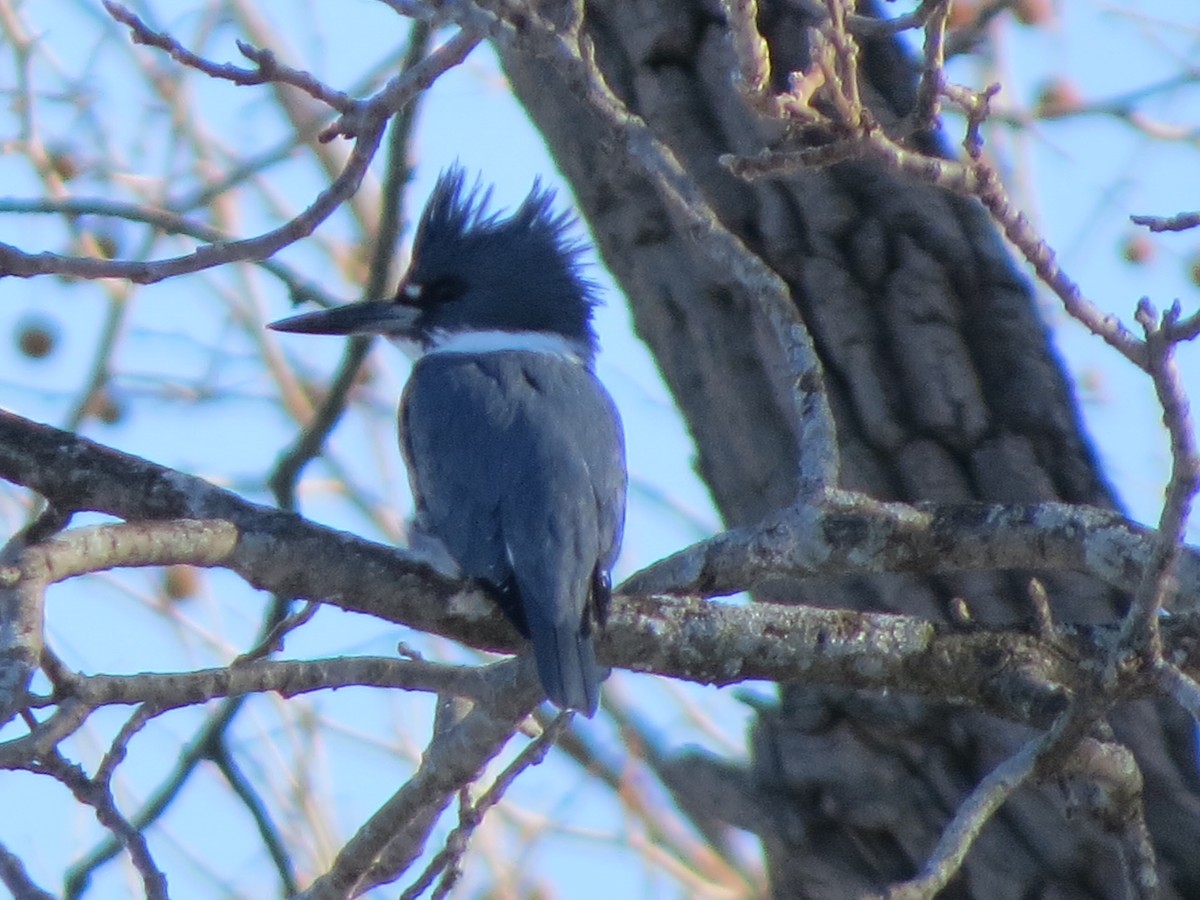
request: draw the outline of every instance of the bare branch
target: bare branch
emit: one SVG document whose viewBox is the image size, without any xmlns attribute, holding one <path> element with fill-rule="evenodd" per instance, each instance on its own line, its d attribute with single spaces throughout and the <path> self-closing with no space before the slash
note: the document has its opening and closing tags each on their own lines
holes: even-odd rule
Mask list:
<svg viewBox="0 0 1200 900">
<path fill-rule="evenodd" d="M 63 759 L 56 751 L 37 765 L 36 770 L 51 776 L 65 785 L 80 802 L 93 808 L 99 822 L 113 834 L 125 848 L 141 878 L 147 900 L 168 900 L 166 879 L 155 862 L 144 837 L 119 811 L 107 785 L 88 778 L 81 768 Z"/>
<path fill-rule="evenodd" d="M 1050 732 L 1028 743 L 1017 753 L 991 771 L 959 806 L 918 876 L 912 880 L 892 886 L 883 896 L 888 900 L 932 900 L 961 868 L 967 853 L 982 829 L 1013 792 L 1033 774 L 1040 758 L 1053 738 Z"/>
<path fill-rule="evenodd" d="M 1164 323 L 1164 330 L 1168 341 L 1178 343 L 1193 340 L 1200 336 L 1200 309 L 1190 316 L 1168 323 Z"/>
<path fill-rule="evenodd" d="M 1060 299 L 1066 312 L 1140 368 L 1146 369 L 1146 346 L 1115 316 L 1105 313 L 1084 295 L 1077 282 L 1070 278 L 1058 263 L 1056 255 L 1025 215 L 1014 207 L 1008 197 L 998 173 L 981 159 L 974 162 L 973 188 L 968 192 L 980 200 L 1039 277 Z M 914 170 L 919 173 L 921 166 Z"/>
<path fill-rule="evenodd" d="M 226 557 L 236 540 L 236 530 L 228 523 L 187 521 L 147 523 L 78 529 L 28 547 L 11 543 L 1 558 L 9 563 L 0 573 L 0 723 L 6 722 L 23 704 L 23 694 L 42 652 L 42 623 L 44 591 L 51 584 L 75 576 L 119 566 L 141 566 L 188 562 L 211 566 Z"/>
<path fill-rule="evenodd" d="M 324 142 L 340 135 L 355 138 L 354 147 L 341 173 L 297 216 L 277 228 L 253 238 L 210 243 L 184 255 L 153 261 L 136 261 L 25 252 L 11 245 L 0 243 L 0 275 L 27 277 L 48 274 L 69 275 L 89 279 L 120 278 L 144 285 L 169 278 L 235 262 L 266 259 L 283 248 L 307 236 L 357 190 L 379 145 L 387 119 L 407 104 L 443 72 L 461 62 L 481 38 L 473 31 L 465 30 L 423 60 L 402 72 L 367 101 L 351 100 L 316 81 L 312 76 L 278 63 L 269 52 L 243 46 L 243 50 L 260 65 L 255 71 L 213 64 L 183 49 L 172 37 L 154 32 L 124 7 L 109 0 L 106 5 L 112 15 L 132 28 L 135 37 L 166 51 L 174 57 L 213 76 L 245 83 L 282 82 L 299 87 L 342 114 L 320 136 Z"/>
<path fill-rule="evenodd" d="M 383 657 L 335 657 L 315 660 L 261 660 L 228 666 L 173 673 L 145 673 L 134 675 L 70 675 L 56 692 L 56 699 L 70 697 L 93 707 L 147 703 L 154 706 L 156 715 L 170 709 L 201 703 L 221 697 L 235 697 L 253 693 L 273 692 L 285 697 L 351 686 L 369 686 L 428 692 L 478 699 L 487 695 L 487 668 L 443 664 Z"/>
<path fill-rule="evenodd" d="M 1165 217 L 1146 215 L 1131 215 L 1131 220 L 1136 224 L 1146 226 L 1153 232 L 1178 231 L 1190 230 L 1200 225 L 1200 212 L 1182 212 L 1173 216 Z"/>
<path fill-rule="evenodd" d="M 939 126 L 941 98 L 946 94 L 944 66 L 945 62 L 945 36 L 946 24 L 950 9 L 950 0 L 923 4 L 922 9 L 928 6 L 928 18 L 925 24 L 924 60 L 921 77 L 917 89 L 917 98 L 912 117 L 917 130 L 933 130 Z"/>
<path fill-rule="evenodd" d="M 485 814 L 497 804 L 517 777 L 527 769 L 540 764 L 572 718 L 572 712 L 560 712 L 516 757 L 497 777 L 480 798 L 475 803 L 463 802 L 460 809 L 459 822 L 447 837 L 444 847 L 434 857 L 415 882 L 401 894 L 401 900 L 416 900 L 432 885 L 435 878 L 442 874 L 435 896 L 443 896 L 454 880 L 453 875 L 458 869 L 471 837 L 482 821 Z"/>
<path fill-rule="evenodd" d="M 29 734 L 0 743 L 0 769 L 19 769 L 28 768 L 30 761 L 40 759 L 56 752 L 59 743 L 79 729 L 92 711 L 86 704 L 75 701 L 65 701 L 49 719 L 34 726 Z"/>
<path fill-rule="evenodd" d="M 1182 706 L 1200 724 L 1200 684 L 1183 672 L 1174 664 L 1161 660 L 1156 667 L 1156 673 L 1164 692 Z"/>
<path fill-rule="evenodd" d="M 24 200 L 7 197 L 0 199 L 0 213 L 34 213 L 73 216 L 93 215 L 109 217 L 144 223 L 166 234 L 182 235 L 213 244 L 231 240 L 229 235 L 207 224 L 183 216 L 175 212 L 140 203 L 130 203 L 98 198 L 71 197 L 55 199 Z M 307 301 L 330 305 L 340 302 L 330 296 L 318 285 L 306 279 L 284 262 L 271 259 L 249 260 L 277 278 L 288 288 L 292 301 L 297 304 Z"/>
<path fill-rule="evenodd" d="M 981 830 L 1017 788 L 1034 775 L 1066 774 L 1089 781 L 1092 813 L 1103 820 L 1107 830 L 1129 834 L 1132 867 L 1143 888 L 1157 884 L 1152 847 L 1137 838 L 1146 828 L 1141 802 L 1142 778 L 1133 754 L 1118 744 L 1080 737 L 1089 715 L 1082 704 L 1064 713 L 1050 730 L 1030 742 L 987 775 L 957 808 L 917 878 L 891 886 L 882 896 L 889 900 L 932 900 L 960 870 Z M 1154 891 L 1137 890 L 1137 897 L 1155 896 Z M 1150 851 L 1150 866 L 1143 865 L 1145 851 Z M 1061 763 L 1062 773 L 1054 770 Z"/>
<path fill-rule="evenodd" d="M 19 535 L 0 552 L 0 561 L 7 564 L 0 574 L 0 725 L 6 724 L 25 707 L 27 690 L 42 654 L 44 638 L 44 584 L 22 579 L 20 569 L 13 565 L 19 558 L 22 548 Z"/>
<path fill-rule="evenodd" d="M 1145 816 L 1144 799 L 1144 779 L 1137 759 L 1130 750 L 1113 739 L 1104 723 L 1097 729 L 1104 739 L 1086 738 L 1079 742 L 1075 752 L 1064 764 L 1061 773 L 1073 782 L 1083 782 L 1073 793 L 1086 811 L 1106 832 L 1116 837 L 1121 855 L 1129 895 L 1137 900 L 1152 900 L 1159 896 L 1157 861 Z"/>
<path fill-rule="evenodd" d="M 747 607 L 628 595 L 649 589 L 649 575 L 635 579 L 615 608 L 598 650 L 607 663 L 722 685 L 750 678 L 838 683 L 968 699 L 1021 720 L 1041 719 L 1062 704 L 1056 686 L 1071 683 L 1071 674 L 1057 669 L 1056 654 L 1023 635 L 947 633 L 917 618 L 813 609 L 762 603 Z M 281 595 L 332 603 L 488 649 L 513 651 L 523 644 L 493 605 L 469 586 L 446 577 L 417 556 L 317 526 L 295 516 L 252 504 L 211 484 L 93 444 L 89 441 L 0 412 L 0 476 L 49 495 L 63 507 L 98 510 L 136 520 L 208 515 L 234 524 L 238 536 L 234 549 L 218 560 L 255 586 Z M 1126 589 L 1140 577 L 1146 560 L 1146 532 L 1108 512 L 1051 503 L 1034 506 L 889 505 L 833 493 L 854 502 L 833 505 L 827 517 L 817 506 L 801 506 L 768 519 L 760 528 L 730 531 L 651 568 L 658 585 L 697 585 L 710 595 L 749 586 L 772 570 L 808 575 L 880 571 L 879 557 L 895 572 L 919 565 L 989 568 L 1010 566 L 1087 571 Z M 1181 589 L 1194 594 L 1200 581 L 1200 561 L 1188 552 L 1175 572 Z M 988 655 L 1009 660 L 1010 691 L 998 700 Z M 1108 654 L 1103 631 L 1098 633 L 1085 654 Z M 1170 625 L 1185 635 L 1187 618 L 1178 615 Z M 1051 667 L 1026 675 L 1026 664 Z M 1096 534 L 1095 541 L 1080 541 L 1087 531 Z M 1002 537 L 987 541 L 989 527 Z"/>
<path fill-rule="evenodd" d="M 1133 565 L 1140 575 L 1149 558 L 1151 533 L 1108 510 L 1052 502 L 1034 505 L 944 504 L 930 503 L 888 504 L 846 491 L 830 491 L 819 504 L 800 504 L 770 516 L 754 526 L 726 531 L 659 561 L 630 577 L 620 588 L 627 593 L 720 596 L 751 588 L 767 579 L 782 576 L 806 578 L 874 572 L 915 572 L 944 574 L 956 571 L 1037 568 L 1085 572 L 1115 587 L 1132 591 L 1138 583 L 1130 577 Z M 1200 593 L 1200 555 L 1187 553 L 1178 574 L 1180 590 L 1190 595 Z"/>
<path fill-rule="evenodd" d="M 806 78 L 820 71 L 824 104 L 816 105 L 809 96 L 797 97 L 782 106 L 766 99 L 755 104 L 758 109 L 775 108 L 780 119 L 793 118 L 798 125 L 822 125 L 836 138 L 833 148 L 790 150 L 785 147 L 753 157 L 722 157 L 722 161 L 734 174 L 749 178 L 777 175 L 866 155 L 937 186 L 977 198 L 986 207 L 1041 280 L 1059 296 L 1066 312 L 1140 368 L 1146 368 L 1146 345 L 1115 317 L 1106 314 L 1083 294 L 1077 283 L 1063 271 L 1054 253 L 1025 216 L 1012 206 L 997 171 L 978 155 L 963 164 L 907 150 L 884 133 L 859 98 L 858 72 L 851 64 L 854 54 L 854 40 L 844 29 L 833 26 L 811 32 L 815 43 L 813 68 Z M 818 38 L 829 41 L 841 63 L 833 70 L 822 59 Z M 754 51 L 754 42 L 744 38 L 734 42 L 739 52 Z M 732 25 L 736 32 L 757 28 L 752 20 L 741 20 Z M 746 7 L 727 7 L 731 18 L 747 15 Z M 742 71 L 761 71 L 761 63 L 741 62 Z M 927 72 L 926 79 L 933 79 L 944 90 L 940 80 Z M 764 91 L 767 83 L 760 78 L 755 83 Z M 831 7 L 835 14 L 839 8 L 835 2 Z"/>
<path fill-rule="evenodd" d="M 212 752 L 214 743 L 222 740 L 229 723 L 239 708 L 240 698 L 234 698 L 224 702 L 197 730 L 190 743 L 183 749 L 171 770 L 144 804 L 132 818 L 132 826 L 141 833 L 164 814 L 195 771 L 198 764 Z M 100 843 L 67 871 L 65 881 L 65 895 L 72 898 L 82 895 L 96 870 L 120 851 L 122 845 L 114 838 Z M 140 726 L 136 714 L 123 729 L 123 734 L 133 734 Z M 154 710 L 147 706 L 144 718 L 152 718 Z M 113 756 L 117 755 L 118 749 L 113 747 Z"/>
<path fill-rule="evenodd" d="M 299 610 L 284 617 L 273 625 L 254 647 L 239 655 L 230 665 L 237 667 L 264 658 L 283 649 L 283 641 L 287 634 L 309 622 L 319 609 L 319 604 L 313 601 L 307 601 Z"/>
<path fill-rule="evenodd" d="M 1188 518 L 1196 494 L 1200 489 L 1200 459 L 1186 391 L 1174 358 L 1174 345 L 1166 334 L 1166 326 L 1177 321 L 1180 315 L 1178 303 L 1160 319 L 1148 300 L 1142 299 L 1136 315 L 1145 332 L 1148 355 L 1148 371 L 1152 379 L 1170 441 L 1172 467 L 1157 535 L 1140 585 L 1134 596 L 1123 626 L 1123 634 L 1131 649 L 1150 653 L 1150 659 L 1159 659 L 1161 652 L 1157 628 L 1159 613 L 1176 588 L 1174 570 L 1181 555 Z"/>
<path fill-rule="evenodd" d="M 298 889 L 294 867 L 281 834 L 253 783 L 246 777 L 229 747 L 226 740 L 217 741 L 210 758 L 233 792 L 250 814 L 279 876 L 280 883 L 285 896 L 292 896 Z"/>
<path fill-rule="evenodd" d="M 25 868 L 22 860 L 0 844 L 0 882 L 9 890 L 13 897 L 22 900 L 54 900 L 54 895 L 39 887 L 31 878 Z"/>
<path fill-rule="evenodd" d="M 338 135 L 351 136 L 357 133 L 356 117 L 368 111 L 372 117 L 389 116 L 396 114 L 436 80 L 444 72 L 462 62 L 482 39 L 482 34 L 465 26 L 458 34 L 420 61 L 405 69 L 371 97 L 361 102 L 359 108 L 349 111 L 322 133 L 321 140 L 329 140 Z"/>
<path fill-rule="evenodd" d="M 110 744 L 96 770 L 95 780 L 111 788 L 111 781 L 117 768 L 126 758 L 130 741 L 147 726 L 162 710 L 149 703 L 143 703 L 137 708 L 132 716 L 126 721 Z"/>
<path fill-rule="evenodd" d="M 137 713 L 125 724 L 97 771 L 95 782 L 106 784 L 116 766 L 124 757 L 124 749 L 130 738 L 152 718 L 169 709 L 200 702 L 220 696 L 236 696 L 253 691 L 273 690 L 287 696 L 314 690 L 353 685 L 367 685 L 412 688 L 424 682 L 426 689 L 462 690 L 465 696 L 490 697 L 495 689 L 486 685 L 493 670 L 384 659 L 338 659 L 305 662 L 257 662 L 225 668 L 176 674 L 121 676 L 59 676 L 60 691 L 72 703 L 82 701 L 93 709 L 101 705 L 143 702 Z M 217 755 L 228 753 L 218 746 Z"/>
<path fill-rule="evenodd" d="M 331 868 L 299 896 L 297 900 L 331 900 L 357 894 L 398 877 L 423 849 L 433 822 L 459 790 L 477 778 L 484 765 L 502 748 L 542 696 L 529 656 L 495 670 L 494 675 L 502 676 L 490 701 L 478 704 L 459 721 L 434 737 L 416 774 L 375 813 L 344 846 Z"/>
<path fill-rule="evenodd" d="M 74 529 L 26 549 L 17 565 L 22 579 L 36 581 L 46 585 L 84 574 L 119 567 L 136 567 L 181 564 L 210 566 L 222 563 L 233 550 L 237 539 L 236 529 L 229 522 L 219 521 L 178 520 L 107 525 Z"/>
<path fill-rule="evenodd" d="M 315 99 L 344 114 L 355 108 L 356 102 L 346 94 L 330 89 L 311 74 L 280 63 L 270 50 L 256 48 L 242 40 L 237 42 L 238 50 L 255 64 L 255 69 L 247 69 L 228 64 L 214 63 L 191 52 L 169 35 L 152 29 L 128 8 L 114 0 L 103 0 L 104 7 L 113 18 L 131 30 L 133 42 L 162 49 L 176 62 L 199 71 L 212 78 L 229 81 L 240 86 L 250 86 L 273 82 L 288 84 L 305 92 Z"/>
<path fill-rule="evenodd" d="M 0 274 L 25 278 L 48 274 L 71 275 L 87 279 L 120 278 L 142 284 L 150 284 L 172 277 L 235 262 L 263 259 L 272 255 L 284 247 L 308 235 L 358 189 L 381 139 L 385 121 L 373 120 L 359 134 L 347 163 L 341 174 L 299 215 L 277 228 L 253 238 L 207 244 L 190 253 L 155 261 L 139 261 L 67 256 L 50 253 L 26 253 L 11 245 L 0 243 Z"/>
</svg>

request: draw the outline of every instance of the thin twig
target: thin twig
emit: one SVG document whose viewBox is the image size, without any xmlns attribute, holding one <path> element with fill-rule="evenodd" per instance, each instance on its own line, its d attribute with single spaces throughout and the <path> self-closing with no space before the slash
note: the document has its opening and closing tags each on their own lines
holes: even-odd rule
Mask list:
<svg viewBox="0 0 1200 900">
<path fill-rule="evenodd" d="M 217 243 L 230 240 L 230 235 L 203 222 L 187 218 L 175 212 L 144 203 L 130 203 L 104 198 L 69 197 L 60 199 L 23 200 L 9 197 L 0 198 L 0 213 L 57 214 L 70 217 L 88 215 L 109 217 L 144 223 L 165 234 L 182 235 L 209 243 Z M 284 261 L 271 259 L 249 260 L 274 276 L 287 287 L 293 304 L 310 301 L 328 306 L 340 302 L 329 296 L 319 285 L 306 279 Z"/>
<path fill-rule="evenodd" d="M 253 647 L 239 655 L 230 663 L 231 667 L 239 667 L 253 661 L 262 659 L 282 650 L 284 639 L 288 633 L 308 623 L 320 609 L 320 604 L 310 600 L 304 603 L 300 609 L 287 615 L 273 624 Z"/>
<path fill-rule="evenodd" d="M 126 758 L 129 743 L 147 724 L 167 709 L 147 701 L 138 705 L 132 716 L 124 723 L 110 744 L 96 769 L 95 780 L 111 788 L 111 782 L 116 769 Z M 82 676 L 75 676 L 76 683 L 85 680 Z"/>
<path fill-rule="evenodd" d="M 928 7 L 927 20 L 924 25 L 925 39 L 922 71 L 916 94 L 916 101 L 912 117 L 916 130 L 934 132 L 940 125 L 940 102 L 945 93 L 945 31 L 951 5 L 950 0 L 937 0 L 923 4 L 922 9 Z"/>
<path fill-rule="evenodd" d="M 98 820 L 128 852 L 135 868 L 140 875 L 147 900 L 168 900 L 167 881 L 154 860 L 143 834 L 120 813 L 107 785 L 88 778 L 80 767 L 65 760 L 56 751 L 41 762 L 35 769 L 51 776 L 66 786 L 79 802 L 92 807 Z"/>
<path fill-rule="evenodd" d="M 276 869 L 284 896 L 292 896 L 298 889 L 293 861 L 284 840 L 265 803 L 255 787 L 242 771 L 223 736 L 209 757 L 225 779 L 234 794 L 248 811 Z"/>
<path fill-rule="evenodd" d="M 379 884 L 396 879 L 420 854 L 437 817 L 460 789 L 477 778 L 484 765 L 502 749 L 521 722 L 543 696 L 529 657 L 495 669 L 497 691 L 490 701 L 478 704 L 458 722 L 434 736 L 416 773 L 345 843 L 330 869 L 298 896 L 296 900 L 331 900 L 361 893 Z"/>
<path fill-rule="evenodd" d="M 860 99 L 855 40 L 840 24 L 844 12 L 839 0 L 826 0 L 831 21 L 813 31 L 815 66 L 822 66 L 821 41 L 827 42 L 837 60 L 835 68 L 824 72 L 821 95 L 825 102 L 820 107 L 807 101 L 782 108 L 800 125 L 823 124 L 836 138 L 833 149 L 784 150 L 743 159 L 729 158 L 722 160 L 732 171 L 744 177 L 761 177 L 860 156 L 871 156 L 891 167 L 948 190 L 975 197 L 981 201 L 1040 278 L 1060 298 L 1066 312 L 1140 368 L 1146 369 L 1146 346 L 1114 316 L 1106 314 L 1088 298 L 1060 266 L 1053 251 L 1021 212 L 1014 208 L 995 169 L 979 155 L 964 164 L 918 153 L 899 145 L 882 131 Z M 726 8 L 735 34 L 756 29 L 753 21 L 744 18 L 752 6 L 728 2 Z M 744 37 L 733 42 L 741 54 L 762 52 L 753 41 Z M 759 71 L 762 65 L 742 59 L 738 63 L 743 72 Z M 928 72 L 926 77 L 944 89 L 941 78 Z M 986 107 L 975 118 L 976 133 Z"/>
<path fill-rule="evenodd" d="M 1134 215 L 1130 217 L 1133 223 L 1148 227 L 1151 232 L 1180 231 L 1189 230 L 1200 225 L 1200 211 L 1196 212 L 1182 212 L 1169 217 L 1163 217 L 1147 215 Z"/>
<path fill-rule="evenodd" d="M 153 261 L 102 259 L 46 253 L 28 254 L 11 245 L 0 243 L 0 274 L 25 278 L 48 274 L 69 275 L 88 279 L 121 278 L 141 284 L 151 284 L 172 277 L 232 263 L 265 258 L 309 235 L 357 190 L 373 158 L 384 129 L 384 120 L 373 119 L 359 133 L 345 168 L 300 214 L 277 228 L 252 238 L 207 244 L 190 253 Z"/>
<path fill-rule="evenodd" d="M 310 73 L 290 67 L 278 61 L 270 50 L 256 48 L 242 40 L 237 42 L 238 50 L 255 64 L 255 68 L 248 69 L 228 64 L 214 63 L 189 51 L 167 33 L 155 31 L 129 9 L 114 0 L 102 0 L 106 11 L 117 21 L 129 28 L 134 42 L 162 50 L 178 63 L 201 72 L 211 78 L 229 81 L 240 86 L 251 86 L 274 82 L 284 83 L 300 89 L 322 103 L 344 114 L 352 112 L 357 102 L 344 93 L 332 89 L 322 83 Z"/>
<path fill-rule="evenodd" d="M 304 466 L 320 452 L 327 438 L 340 419 L 371 345 L 370 339 L 360 337 L 349 340 L 329 387 L 310 420 L 291 446 L 281 454 L 267 482 L 281 508 L 295 509 L 295 485 Z M 418 94 L 411 103 L 401 109 L 391 122 L 380 220 L 377 230 L 363 300 L 378 301 L 384 295 L 404 218 L 402 211 L 409 172 L 408 162 L 412 129 L 417 112 Z M 431 37 L 431 30 L 426 24 L 418 22 L 412 28 L 409 47 L 402 65 L 402 74 L 416 67 L 425 56 Z"/>
<path fill-rule="evenodd" d="M 54 895 L 44 890 L 34 882 L 26 870 L 22 860 L 0 843 L 0 884 L 4 885 L 16 900 L 54 900 Z"/>
<path fill-rule="evenodd" d="M 279 227 L 256 237 L 208 244 L 188 254 L 154 261 L 119 260 L 45 253 L 29 254 L 12 245 L 0 243 L 0 274 L 26 278 L 46 274 L 69 275 L 88 279 L 117 278 L 144 284 L 235 262 L 263 259 L 308 235 L 356 192 L 379 145 L 387 121 L 445 71 L 461 62 L 481 38 L 477 32 L 467 29 L 385 85 L 373 98 L 343 102 L 341 93 L 308 82 L 313 77 L 281 65 L 261 51 L 253 51 L 265 70 L 256 71 L 257 78 L 267 71 L 280 77 L 262 79 L 307 85 L 307 91 L 342 114 L 319 137 L 324 142 L 339 136 L 354 137 L 354 146 L 342 171 L 301 213 Z M 107 0 L 106 5 L 115 17 L 126 16 L 129 25 L 149 43 L 173 54 L 180 53 L 187 64 L 224 71 L 226 76 L 247 71 L 210 64 L 182 48 L 173 38 L 153 32 L 124 7 Z"/>
<path fill-rule="evenodd" d="M 1135 316 L 1145 331 L 1149 371 L 1163 414 L 1163 421 L 1169 435 L 1172 466 L 1158 529 L 1147 565 L 1122 626 L 1122 640 L 1130 650 L 1148 653 L 1151 660 L 1161 659 L 1161 641 L 1157 616 L 1177 588 L 1175 569 L 1181 553 L 1189 515 L 1196 495 L 1200 488 L 1200 459 L 1185 386 L 1174 357 L 1174 345 L 1167 336 L 1166 327 L 1179 319 L 1178 303 L 1160 319 L 1149 301 L 1142 299 Z"/>
<path fill-rule="evenodd" d="M 154 714 L 215 699 L 273 692 L 285 697 L 352 686 L 371 686 L 478 699 L 486 695 L 486 668 L 380 657 L 341 656 L 321 659 L 297 660 L 262 660 L 182 672 L 144 673 L 133 675 L 69 675 L 59 688 L 52 703 L 68 697 L 85 703 L 91 708 L 146 703 L 156 707 Z"/>
<path fill-rule="evenodd" d="M 959 805 L 952 819 L 947 825 L 918 876 L 906 882 L 891 886 L 883 896 L 888 900 L 928 900 L 936 895 L 961 868 L 967 854 L 982 829 L 1011 794 L 1034 773 L 1039 759 L 1052 739 L 1049 733 L 1028 743 L 1018 752 L 993 769 Z"/>
<path fill-rule="evenodd" d="M 443 875 L 434 896 L 441 896 L 453 883 L 452 873 L 456 871 L 474 832 L 482 822 L 486 813 L 500 801 L 507 790 L 522 772 L 541 763 L 573 716 L 568 712 L 560 712 L 534 740 L 530 742 L 496 778 L 492 784 L 475 803 L 464 802 L 460 808 L 459 822 L 447 837 L 444 846 L 433 858 L 422 873 L 400 896 L 402 900 L 415 900 L 425 892 L 439 875 Z"/>
<path fill-rule="evenodd" d="M 1090 697 L 1084 696 L 1062 713 L 1048 731 L 1024 745 L 1019 751 L 992 770 L 959 805 L 952 819 L 946 826 L 920 873 L 913 879 L 893 885 L 882 896 L 888 900 L 932 900 L 961 869 L 966 856 L 982 829 L 1014 791 L 1041 768 L 1056 771 L 1061 761 L 1068 758 L 1088 727 L 1103 711 L 1104 702 L 1093 706 Z"/>
</svg>

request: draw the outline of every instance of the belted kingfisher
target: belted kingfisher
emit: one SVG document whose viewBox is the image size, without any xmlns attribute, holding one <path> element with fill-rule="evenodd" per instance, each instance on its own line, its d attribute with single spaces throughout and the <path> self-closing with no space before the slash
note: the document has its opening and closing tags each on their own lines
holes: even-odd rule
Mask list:
<svg viewBox="0 0 1200 900">
<path fill-rule="evenodd" d="M 414 528 L 440 541 L 465 576 L 475 580 L 532 643 L 540 679 L 549 699 L 561 708 L 595 713 L 603 674 L 593 653 L 593 629 L 605 623 L 611 594 L 610 574 L 623 533 L 627 481 L 622 427 L 614 403 L 592 370 L 598 342 L 591 324 L 595 287 L 580 274 L 580 245 L 567 235 L 574 218 L 552 210 L 554 194 L 537 183 L 518 209 L 506 218 L 488 210 L 491 191 L 465 185 L 465 172 L 456 165 L 441 174 L 418 225 L 409 269 L 393 300 L 358 303 L 286 319 L 269 325 L 274 330 L 316 334 L 382 334 L 419 351 L 399 406 L 400 440 L 415 500 Z"/>
</svg>

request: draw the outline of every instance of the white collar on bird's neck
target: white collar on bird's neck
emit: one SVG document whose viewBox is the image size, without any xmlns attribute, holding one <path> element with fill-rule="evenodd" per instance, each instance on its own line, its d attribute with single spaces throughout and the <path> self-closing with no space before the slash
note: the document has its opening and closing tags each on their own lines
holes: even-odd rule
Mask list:
<svg viewBox="0 0 1200 900">
<path fill-rule="evenodd" d="M 411 340 L 393 340 L 406 354 L 415 359 L 425 355 L 458 354 L 471 355 L 510 351 L 531 352 L 555 356 L 576 364 L 585 365 L 589 357 L 577 343 L 561 335 L 538 331 L 481 330 L 477 331 L 438 331 L 433 333 L 427 346 L 422 346 Z"/>
</svg>

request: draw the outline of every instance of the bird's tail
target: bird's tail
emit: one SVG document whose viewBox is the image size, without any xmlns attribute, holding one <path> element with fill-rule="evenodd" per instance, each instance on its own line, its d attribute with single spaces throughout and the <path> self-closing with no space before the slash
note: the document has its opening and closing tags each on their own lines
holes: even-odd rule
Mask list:
<svg viewBox="0 0 1200 900">
<path fill-rule="evenodd" d="M 597 664 L 591 635 L 582 633 L 578 626 L 573 628 L 567 624 L 552 625 L 548 623 L 541 629 L 531 623 L 535 658 L 541 683 L 550 701 L 562 709 L 572 709 L 591 717 L 597 709 L 601 682 L 608 673 Z"/>
</svg>

